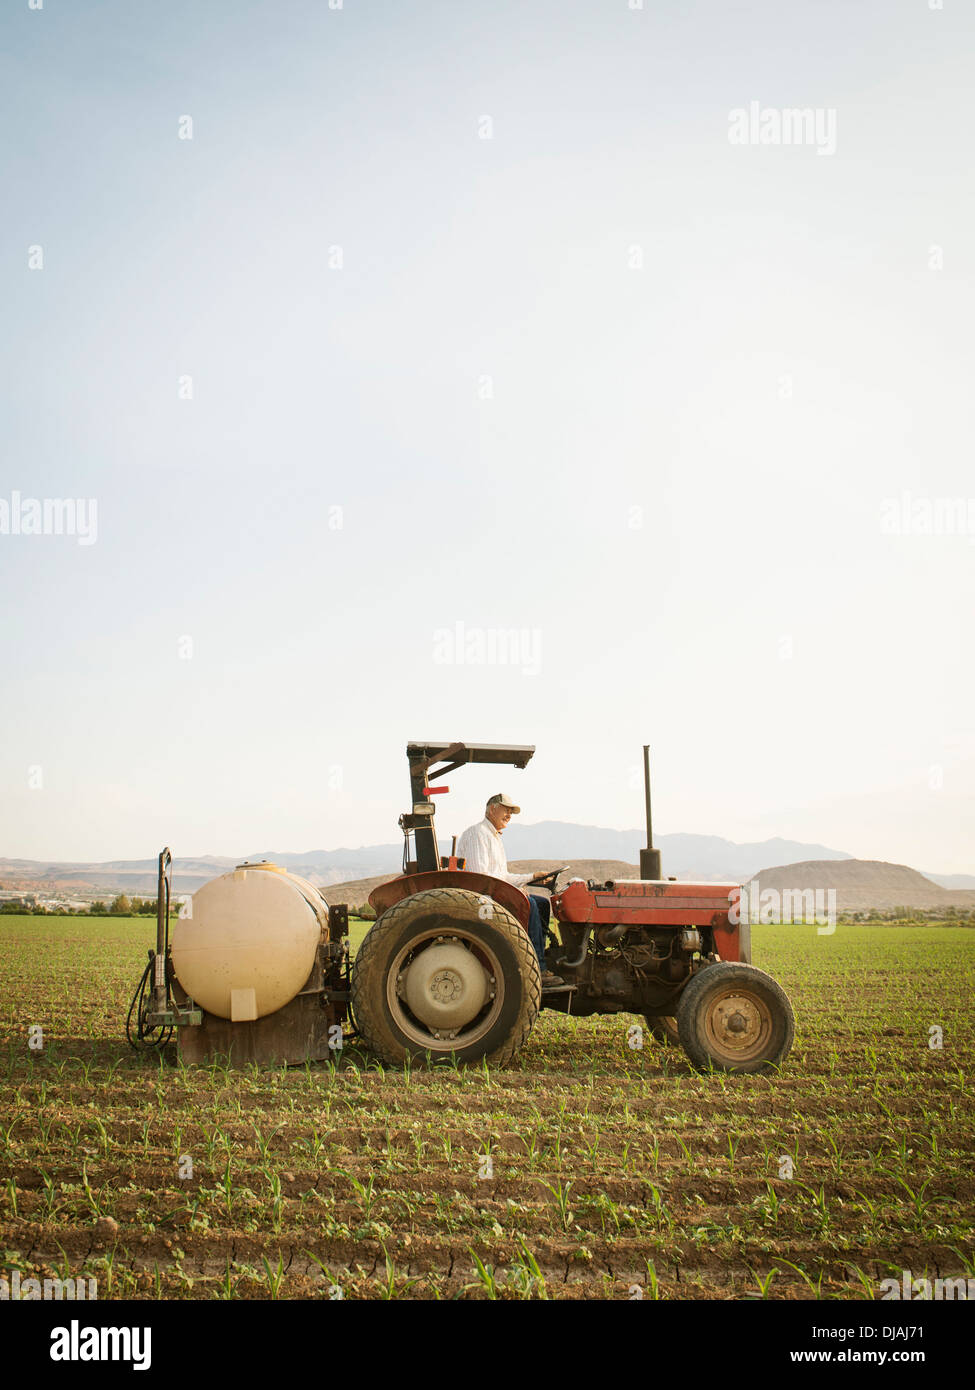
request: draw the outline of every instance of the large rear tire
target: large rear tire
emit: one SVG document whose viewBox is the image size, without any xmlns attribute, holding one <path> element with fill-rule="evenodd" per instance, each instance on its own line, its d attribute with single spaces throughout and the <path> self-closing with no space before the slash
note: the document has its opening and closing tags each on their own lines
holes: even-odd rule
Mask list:
<svg viewBox="0 0 975 1390">
<path fill-rule="evenodd" d="M 766 973 L 750 965 L 734 962 L 722 962 L 708 965 L 692 978 L 680 995 L 677 1008 L 677 1025 L 680 1042 L 693 1065 L 702 1069 L 714 1068 L 732 1072 L 757 1073 L 780 1065 L 786 1059 L 794 1039 L 794 1018 L 790 1000 L 780 985 Z"/>
<path fill-rule="evenodd" d="M 491 899 L 463 889 L 434 888 L 404 898 L 383 913 L 366 936 L 354 961 L 351 983 L 351 1003 L 356 1025 L 366 1047 L 394 1066 L 405 1060 L 455 1056 L 459 1063 L 486 1060 L 493 1065 L 505 1065 L 525 1043 L 537 1017 L 541 999 L 541 981 L 537 955 L 527 934 L 512 913 Z"/>
</svg>

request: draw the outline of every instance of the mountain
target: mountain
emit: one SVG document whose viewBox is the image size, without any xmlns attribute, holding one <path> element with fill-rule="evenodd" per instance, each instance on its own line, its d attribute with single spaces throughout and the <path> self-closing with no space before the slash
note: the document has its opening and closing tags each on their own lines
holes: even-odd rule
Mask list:
<svg viewBox="0 0 975 1390">
<path fill-rule="evenodd" d="M 782 866 L 866 864 L 837 849 L 779 838 L 741 844 L 716 836 L 677 833 L 657 836 L 664 874 L 681 878 L 741 883 Z M 176 857 L 172 885 L 175 893 L 192 893 L 212 878 L 245 861 L 271 860 L 323 888 L 358 888 L 367 880 L 381 881 L 400 872 L 403 841 L 362 847 L 298 852 L 263 850 L 236 857 L 218 856 Z M 612 863 L 626 866 L 634 876 L 646 835 L 643 829 L 619 830 L 554 821 L 510 825 L 503 838 L 509 861 L 572 865 L 578 877 L 612 877 L 620 869 L 583 871 L 579 865 Z M 0 859 L 0 889 L 10 892 L 69 894 L 89 898 L 112 896 L 123 891 L 130 896 L 156 896 L 156 859 L 86 863 Z M 925 876 L 905 866 L 889 866 L 916 876 L 912 887 L 925 894 L 975 889 L 975 875 Z M 881 875 L 863 890 L 879 892 L 884 901 L 897 890 L 894 881 Z M 820 885 L 860 891 L 852 882 L 831 878 Z M 916 899 L 900 897 L 892 905 L 912 906 Z M 441 852 L 449 853 L 449 842 L 441 840 Z M 912 884 L 902 883 L 905 893 Z M 934 898 L 932 902 L 955 900 Z"/>
<path fill-rule="evenodd" d="M 656 847 L 661 850 L 663 873 L 683 878 L 741 881 L 768 863 L 779 864 L 811 859 L 837 860 L 851 857 L 845 852 L 818 845 L 777 838 L 741 844 L 720 837 L 682 833 L 656 836 Z M 616 830 L 556 821 L 547 821 L 530 824 L 511 823 L 503 834 L 508 860 L 614 860 L 633 865 L 639 863 L 639 852 L 646 844 L 646 829 Z M 389 845 L 300 853 L 277 853 L 270 851 L 246 856 L 251 859 L 268 858 L 317 883 L 340 881 L 326 876 L 340 869 L 342 879 L 380 874 L 401 864 L 403 842 Z M 441 853 L 449 853 L 450 841 L 440 838 Z"/>
<path fill-rule="evenodd" d="M 961 874 L 942 875 L 924 871 L 926 878 L 946 889 L 975 890 L 975 875 Z"/>
<path fill-rule="evenodd" d="M 174 858 L 172 884 L 174 893 L 193 893 L 209 880 L 246 861 L 270 860 L 319 886 L 324 886 L 346 879 L 355 874 L 383 874 L 386 878 L 397 870 L 401 862 L 402 844 L 345 850 L 292 853 L 258 852 L 232 857 L 211 856 Z M 90 898 L 125 893 L 130 896 L 155 897 L 157 885 L 157 859 L 92 863 L 54 862 L 0 859 L 0 889 L 22 892 L 77 893 Z"/>
<path fill-rule="evenodd" d="M 836 893 L 836 910 L 840 913 L 873 909 L 954 907 L 967 910 L 975 905 L 975 891 L 946 889 L 908 866 L 880 861 L 848 859 L 844 860 L 818 860 L 766 867 L 749 881 L 753 904 L 762 902 L 754 895 L 773 888 L 778 894 L 833 889 Z"/>
<path fill-rule="evenodd" d="M 850 857 L 846 852 L 779 838 L 741 844 L 719 837 L 679 833 L 655 836 L 655 845 L 661 852 L 663 874 L 682 878 L 740 882 L 754 874 L 765 864 L 783 864 L 803 860 L 842 860 Z M 509 824 L 504 837 L 508 857 L 530 859 L 563 857 L 564 863 L 572 858 L 615 859 L 630 863 L 639 863 L 639 850 L 647 844 L 645 828 L 619 831 L 552 821 L 528 825 Z"/>
</svg>

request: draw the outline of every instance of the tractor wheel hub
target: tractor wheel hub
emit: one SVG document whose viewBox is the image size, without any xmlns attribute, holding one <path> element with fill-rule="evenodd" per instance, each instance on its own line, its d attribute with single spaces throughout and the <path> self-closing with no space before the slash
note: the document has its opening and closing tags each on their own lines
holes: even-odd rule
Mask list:
<svg viewBox="0 0 975 1390">
<path fill-rule="evenodd" d="M 747 1050 L 757 1043 L 768 1026 L 764 1011 L 755 1000 L 741 992 L 721 998 L 714 1007 L 710 1025 L 711 1034 L 725 1047 L 740 1050 Z"/>
<path fill-rule="evenodd" d="M 413 1015 L 433 1031 L 456 1030 L 473 1021 L 489 999 L 490 985 L 488 974 L 476 956 L 457 940 L 443 939 L 420 952 L 402 974 L 397 991 L 405 1001 Z"/>
</svg>

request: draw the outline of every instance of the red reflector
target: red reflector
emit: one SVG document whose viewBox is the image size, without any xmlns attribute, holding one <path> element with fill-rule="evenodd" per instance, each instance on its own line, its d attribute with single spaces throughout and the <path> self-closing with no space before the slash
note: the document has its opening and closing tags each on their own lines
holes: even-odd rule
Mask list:
<svg viewBox="0 0 975 1390">
<path fill-rule="evenodd" d="M 424 786 L 422 790 L 424 795 L 430 795 L 443 794 L 449 792 L 449 787 L 445 786 L 437 787 Z"/>
</svg>

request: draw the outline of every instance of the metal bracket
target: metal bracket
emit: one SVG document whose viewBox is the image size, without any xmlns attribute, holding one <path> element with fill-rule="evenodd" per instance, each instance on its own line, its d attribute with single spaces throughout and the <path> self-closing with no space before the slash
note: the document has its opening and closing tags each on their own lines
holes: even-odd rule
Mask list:
<svg viewBox="0 0 975 1390">
<path fill-rule="evenodd" d="M 187 1008 L 175 1004 L 173 1008 L 162 1011 L 152 1011 L 146 1014 L 146 1022 L 151 1026 L 172 1026 L 177 1027 L 202 1025 L 202 1011 L 194 1005 L 192 1000 L 188 1000 Z"/>
</svg>

